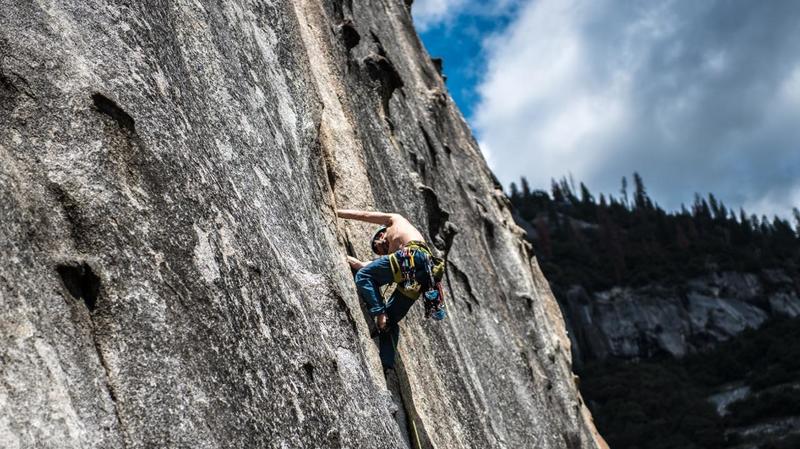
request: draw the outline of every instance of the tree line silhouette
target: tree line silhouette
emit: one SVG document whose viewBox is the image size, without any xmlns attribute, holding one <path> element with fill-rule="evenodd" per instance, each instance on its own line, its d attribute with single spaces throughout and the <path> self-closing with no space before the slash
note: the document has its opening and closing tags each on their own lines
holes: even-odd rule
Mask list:
<svg viewBox="0 0 800 449">
<path fill-rule="evenodd" d="M 510 183 L 510 198 L 517 214 L 531 225 L 534 231 L 528 234 L 544 272 L 554 289 L 580 284 L 591 290 L 602 290 L 617 285 L 638 286 L 656 282 L 673 283 L 713 271 L 731 271 L 754 272 L 770 268 L 782 268 L 793 280 L 800 277 L 800 211 L 793 209 L 795 225 L 780 217 L 755 216 L 742 209 L 736 212 L 710 193 L 706 198 L 696 194 L 690 208 L 682 205 L 679 211 L 666 211 L 650 198 L 640 174 L 634 172 L 632 187 L 623 176 L 619 196 L 600 194 L 597 199 L 582 182 L 576 190 L 572 179 L 552 180 L 550 191 L 532 190 L 524 176 L 519 184 Z"/>
</svg>

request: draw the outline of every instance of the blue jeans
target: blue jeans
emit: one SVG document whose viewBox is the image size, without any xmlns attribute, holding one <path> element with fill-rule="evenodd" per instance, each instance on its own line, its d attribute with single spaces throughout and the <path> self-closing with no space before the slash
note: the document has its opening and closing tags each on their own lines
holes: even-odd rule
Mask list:
<svg viewBox="0 0 800 449">
<path fill-rule="evenodd" d="M 403 319 L 416 299 L 407 296 L 396 290 L 385 304 L 379 288 L 394 281 L 394 278 L 388 254 L 375 260 L 358 271 L 355 276 L 355 281 L 360 295 L 367 305 L 368 310 L 371 316 L 376 316 L 382 313 L 386 313 L 388 318 L 386 331 L 379 333 L 379 345 L 381 361 L 385 368 L 393 368 L 397 346 L 399 339 L 399 321 Z M 427 274 L 423 269 L 415 274 L 416 278 L 422 285 L 424 290 L 429 283 L 426 279 Z M 424 256 L 418 252 L 415 256 L 415 265 L 419 267 L 424 266 Z"/>
</svg>

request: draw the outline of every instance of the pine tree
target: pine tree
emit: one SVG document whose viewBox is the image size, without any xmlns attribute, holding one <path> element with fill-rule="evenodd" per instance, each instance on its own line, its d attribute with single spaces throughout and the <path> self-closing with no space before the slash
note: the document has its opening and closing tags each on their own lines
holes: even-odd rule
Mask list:
<svg viewBox="0 0 800 449">
<path fill-rule="evenodd" d="M 718 203 L 715 197 L 712 193 L 708 193 L 708 202 L 710 209 L 712 213 L 712 217 L 716 217 L 717 216 L 719 211 L 718 208 Z"/>
<path fill-rule="evenodd" d="M 596 205 L 595 200 L 593 196 L 585 184 L 582 181 L 580 184 L 580 192 L 581 196 L 580 201 L 581 217 L 582 219 L 591 221 L 595 219 L 596 211 Z"/>
<path fill-rule="evenodd" d="M 566 177 L 563 177 L 560 182 L 560 186 L 561 190 L 564 195 L 565 199 L 570 205 L 574 205 L 578 203 L 577 197 L 575 195 L 574 189 Z"/>
<path fill-rule="evenodd" d="M 640 175 L 635 171 L 633 175 L 635 189 L 634 196 L 634 204 L 635 208 L 643 210 L 650 209 L 651 204 L 646 192 L 643 181 Z"/>
<path fill-rule="evenodd" d="M 560 186 L 555 180 L 556 179 L 551 179 L 551 193 L 553 200 L 556 204 L 560 204 L 564 203 L 564 195 Z"/>
<path fill-rule="evenodd" d="M 764 214 L 762 214 L 761 221 L 761 233 L 766 236 L 770 234 L 771 228 L 770 223 L 768 217 Z"/>
<path fill-rule="evenodd" d="M 800 236 L 800 210 L 796 207 L 794 208 L 793 209 L 793 214 L 796 224 L 795 231 L 799 238 Z"/>
<path fill-rule="evenodd" d="M 511 196 L 518 213 L 535 224 L 537 232 L 531 237 L 543 262 L 543 269 L 554 285 L 581 284 L 588 288 L 609 288 L 614 285 L 638 285 L 663 279 L 686 279 L 706 273 L 710 262 L 719 269 L 750 272 L 758 269 L 779 266 L 795 275 L 800 274 L 800 209 L 795 208 L 790 220 L 749 215 L 744 209 L 734 212 L 713 194 L 703 197 L 696 193 L 693 203 L 681 204 L 679 211 L 667 212 L 649 197 L 641 177 L 633 173 L 634 192 L 629 196 L 627 179 L 623 178 L 621 197 L 600 193 L 597 202 L 584 182 L 575 190 L 571 178 L 551 179 L 551 193 L 539 190 L 531 192 L 524 178 L 510 186 Z"/>
<path fill-rule="evenodd" d="M 590 192 L 586 186 L 583 182 L 580 183 L 581 199 L 581 203 L 584 205 L 594 204 L 594 199 Z"/>
<path fill-rule="evenodd" d="M 552 246 L 549 227 L 546 221 L 541 219 L 534 221 L 534 225 L 536 229 L 539 239 L 540 247 L 542 251 L 542 256 L 548 258 L 552 258 Z"/>
<path fill-rule="evenodd" d="M 511 200 L 515 203 L 519 201 L 520 199 L 520 193 L 517 186 L 515 182 L 511 182 L 510 185 L 510 196 Z"/>
<path fill-rule="evenodd" d="M 531 192 L 530 187 L 528 181 L 525 177 L 521 177 L 521 182 L 522 194 L 523 198 L 527 199 L 530 196 Z"/>
<path fill-rule="evenodd" d="M 628 195 L 627 191 L 628 183 L 627 178 L 623 175 L 621 182 L 621 192 L 620 190 L 622 203 L 627 209 L 628 205 Z"/>
</svg>

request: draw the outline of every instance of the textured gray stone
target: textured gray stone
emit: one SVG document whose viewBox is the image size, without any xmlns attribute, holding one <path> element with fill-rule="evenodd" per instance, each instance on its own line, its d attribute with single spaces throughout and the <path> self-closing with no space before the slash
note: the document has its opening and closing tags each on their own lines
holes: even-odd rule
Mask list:
<svg viewBox="0 0 800 449">
<path fill-rule="evenodd" d="M 0 0 L 0 249 L 0 446 L 10 448 L 217 447 L 407 447 L 495 447 L 588 448 L 603 445 L 576 390 L 570 368 L 570 346 L 558 307 L 464 121 L 414 31 L 405 1 L 294 1 L 169 2 Z M 421 307 L 413 309 L 403 326 L 395 397 L 389 392 L 344 258 L 347 252 L 367 258 L 369 227 L 335 220 L 335 208 L 372 208 L 399 212 L 413 220 L 449 259 L 449 319 L 440 324 L 423 320 Z"/>
<path fill-rule="evenodd" d="M 728 272 L 716 273 L 690 280 L 683 285 L 669 286 L 654 284 L 635 288 L 617 287 L 607 291 L 589 293 L 581 286 L 572 286 L 561 301 L 568 323 L 576 361 L 613 357 L 626 358 L 644 358 L 659 354 L 667 354 L 679 357 L 726 340 L 748 328 L 758 328 L 771 317 L 778 316 L 797 317 L 800 313 L 800 300 L 791 277 L 781 270 L 769 270 L 760 274 Z"/>
</svg>

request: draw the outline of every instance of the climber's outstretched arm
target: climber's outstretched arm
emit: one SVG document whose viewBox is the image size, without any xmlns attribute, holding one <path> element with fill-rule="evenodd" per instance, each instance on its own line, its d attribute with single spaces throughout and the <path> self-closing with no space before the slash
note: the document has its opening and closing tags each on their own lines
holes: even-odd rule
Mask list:
<svg viewBox="0 0 800 449">
<path fill-rule="evenodd" d="M 348 210 L 340 209 L 336 211 L 338 217 L 348 219 L 353 219 L 357 220 L 381 225 L 390 226 L 393 220 L 397 215 L 388 213 L 370 211 Z"/>
</svg>

